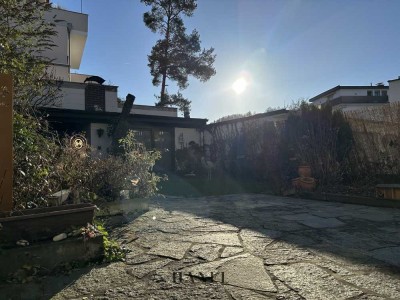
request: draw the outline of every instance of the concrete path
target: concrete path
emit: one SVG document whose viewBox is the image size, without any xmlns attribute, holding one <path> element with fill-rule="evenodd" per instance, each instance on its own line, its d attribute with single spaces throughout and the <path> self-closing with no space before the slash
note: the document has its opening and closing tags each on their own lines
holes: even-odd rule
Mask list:
<svg viewBox="0 0 400 300">
<path fill-rule="evenodd" d="M 230 195 L 219 197 L 191 198 L 164 198 L 153 202 L 151 210 L 134 221 L 113 231 L 113 236 L 130 251 L 125 262 L 96 267 L 56 294 L 53 299 L 239 299 L 396 299 L 400 299 L 400 210 L 259 195 Z"/>
</svg>

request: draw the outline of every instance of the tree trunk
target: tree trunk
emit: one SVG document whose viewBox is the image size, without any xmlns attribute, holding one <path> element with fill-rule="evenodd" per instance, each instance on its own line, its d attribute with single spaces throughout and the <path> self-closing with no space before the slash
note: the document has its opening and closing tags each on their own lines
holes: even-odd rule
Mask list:
<svg viewBox="0 0 400 300">
<path fill-rule="evenodd" d="M 162 82 L 160 98 L 160 103 L 161 103 L 163 107 L 164 105 L 165 92 L 166 84 L 166 70 L 163 70 L 162 78 Z"/>
<path fill-rule="evenodd" d="M 127 121 L 135 99 L 135 96 L 129 94 L 126 96 L 126 100 L 122 109 L 122 111 L 113 131 L 112 142 L 112 148 L 113 152 L 118 152 L 119 140 L 125 136 L 127 132 L 128 128 L 128 126 Z"/>
<path fill-rule="evenodd" d="M 164 62 L 165 64 L 162 71 L 162 81 L 160 99 L 160 103 L 163 107 L 165 104 L 165 94 L 166 84 L 167 72 L 168 52 L 169 47 L 170 29 L 170 24 L 171 18 L 172 17 L 168 16 L 167 23 L 166 35 L 165 36 L 166 43 L 164 51 Z"/>
</svg>

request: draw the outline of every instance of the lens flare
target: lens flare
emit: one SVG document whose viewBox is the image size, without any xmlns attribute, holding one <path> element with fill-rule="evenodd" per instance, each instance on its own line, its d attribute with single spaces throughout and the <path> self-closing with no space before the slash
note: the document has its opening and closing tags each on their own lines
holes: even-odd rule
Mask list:
<svg viewBox="0 0 400 300">
<path fill-rule="evenodd" d="M 232 88 L 237 95 L 241 94 L 246 90 L 248 86 L 248 82 L 244 77 L 240 77 L 232 84 Z"/>
</svg>

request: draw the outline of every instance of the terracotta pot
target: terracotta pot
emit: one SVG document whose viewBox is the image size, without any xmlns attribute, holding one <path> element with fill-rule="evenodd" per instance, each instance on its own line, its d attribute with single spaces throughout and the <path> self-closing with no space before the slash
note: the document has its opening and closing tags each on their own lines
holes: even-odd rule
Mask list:
<svg viewBox="0 0 400 300">
<path fill-rule="evenodd" d="M 292 185 L 295 189 L 299 189 L 301 187 L 300 184 L 300 177 L 292 179 Z"/>
<path fill-rule="evenodd" d="M 298 175 L 301 177 L 311 177 L 311 167 L 308 165 L 300 165 L 298 168 Z"/>
<path fill-rule="evenodd" d="M 311 191 L 315 189 L 316 187 L 316 180 L 314 178 L 308 177 L 301 177 L 299 181 L 301 189 Z"/>
</svg>

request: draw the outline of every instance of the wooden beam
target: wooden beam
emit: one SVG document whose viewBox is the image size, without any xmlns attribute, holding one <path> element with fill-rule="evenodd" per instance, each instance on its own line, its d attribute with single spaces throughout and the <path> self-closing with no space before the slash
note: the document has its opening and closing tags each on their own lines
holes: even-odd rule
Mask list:
<svg viewBox="0 0 400 300">
<path fill-rule="evenodd" d="M 13 208 L 13 196 L 12 192 L 13 180 L 13 113 L 13 81 L 11 76 L 6 74 L 0 74 L 0 152 L 0 211 L 11 211 Z"/>
</svg>

